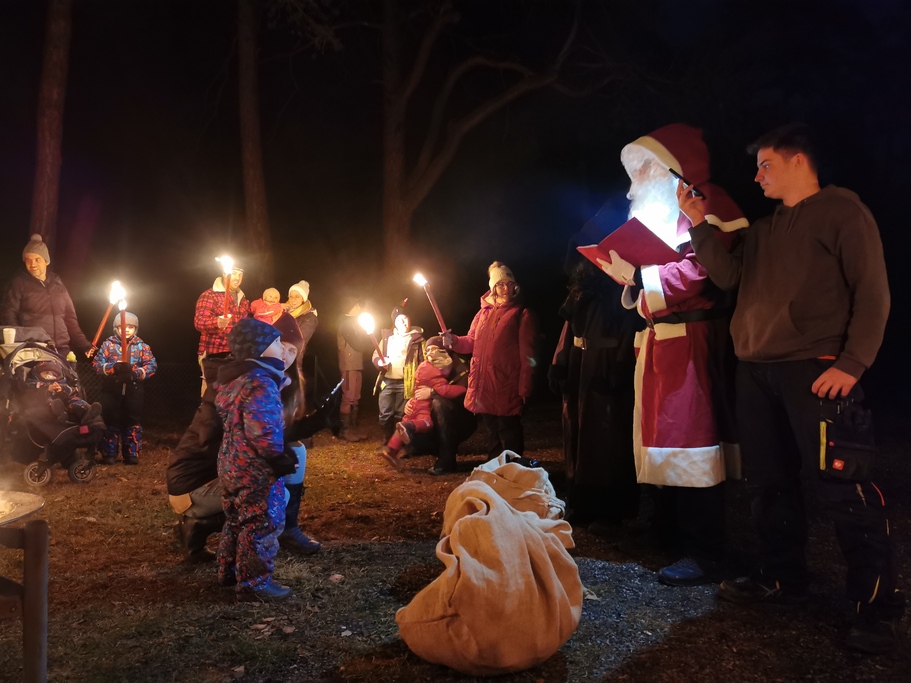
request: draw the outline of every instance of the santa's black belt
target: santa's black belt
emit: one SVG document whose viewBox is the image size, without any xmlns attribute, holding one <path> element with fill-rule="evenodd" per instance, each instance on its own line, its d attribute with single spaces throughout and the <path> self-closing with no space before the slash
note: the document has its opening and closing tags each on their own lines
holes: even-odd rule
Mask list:
<svg viewBox="0 0 911 683">
<path fill-rule="evenodd" d="M 573 342 L 574 346 L 583 350 L 587 350 L 599 348 L 614 348 L 619 346 L 619 340 L 614 337 L 593 338 L 587 337 L 577 337 L 573 336 Z"/>
<path fill-rule="evenodd" d="M 657 318 L 646 320 L 646 325 L 651 328 L 658 324 L 676 324 L 712 320 L 726 318 L 730 316 L 730 310 L 726 308 L 720 308 L 716 309 L 705 309 L 673 313 Z"/>
</svg>

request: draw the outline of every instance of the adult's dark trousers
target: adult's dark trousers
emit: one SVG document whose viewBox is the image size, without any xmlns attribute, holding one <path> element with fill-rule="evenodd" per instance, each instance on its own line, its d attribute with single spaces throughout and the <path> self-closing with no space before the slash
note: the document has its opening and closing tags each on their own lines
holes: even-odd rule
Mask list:
<svg viewBox="0 0 911 683">
<path fill-rule="evenodd" d="M 412 434 L 411 446 L 413 454 L 433 454 L 437 456 L 436 465 L 446 470 L 452 471 L 456 469 L 458 447 L 475 432 L 477 424 L 476 416 L 465 408 L 462 399 L 451 399 L 435 396 L 432 401 L 431 411 L 434 425 L 433 432 Z"/>
<path fill-rule="evenodd" d="M 811 392 L 812 383 L 831 365 L 831 361 L 811 359 L 800 361 L 758 363 L 740 361 L 736 377 L 738 426 L 741 442 L 745 479 L 751 493 L 753 518 L 760 536 L 760 577 L 797 590 L 805 589 L 808 583 L 806 558 L 807 526 L 802 484 L 812 486 L 821 509 L 834 521 L 836 536 L 847 565 L 846 594 L 859 611 L 881 618 L 891 618 L 901 613 L 903 602 L 897 590 L 897 571 L 884 498 L 879 488 L 871 481 L 853 481 L 831 477 L 820 469 L 820 417 L 829 400 L 819 398 Z M 858 384 L 852 391 L 852 398 L 863 398 Z"/>
<path fill-rule="evenodd" d="M 721 563 L 724 559 L 724 511 L 725 507 L 724 486 L 724 482 L 711 487 L 677 487 L 671 486 L 653 487 L 655 507 L 655 526 L 659 536 L 668 550 L 677 554 L 691 557 L 700 562 Z"/>
<path fill-rule="evenodd" d="M 477 414 L 486 430 L 486 444 L 488 455 L 492 458 L 498 457 L 504 450 L 510 450 L 519 455 L 524 455 L 524 434 L 520 415 L 501 416 L 488 414 Z"/>
</svg>

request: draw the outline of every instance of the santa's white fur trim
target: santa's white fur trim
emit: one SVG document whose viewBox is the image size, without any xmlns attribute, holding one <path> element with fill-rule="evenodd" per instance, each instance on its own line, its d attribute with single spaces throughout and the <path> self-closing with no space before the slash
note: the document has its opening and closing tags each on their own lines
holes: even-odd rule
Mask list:
<svg viewBox="0 0 911 683">
<path fill-rule="evenodd" d="M 660 279 L 659 266 L 645 266 L 640 269 L 642 276 L 643 283 L 642 284 L 645 300 L 649 311 L 654 314 L 666 309 L 667 305 Z"/>
</svg>

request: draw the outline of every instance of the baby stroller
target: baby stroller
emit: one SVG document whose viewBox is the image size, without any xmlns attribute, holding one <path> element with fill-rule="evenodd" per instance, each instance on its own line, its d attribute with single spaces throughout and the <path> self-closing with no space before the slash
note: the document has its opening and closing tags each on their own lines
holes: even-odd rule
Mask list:
<svg viewBox="0 0 911 683">
<path fill-rule="evenodd" d="M 96 476 L 95 452 L 104 431 L 104 425 L 100 419 L 88 424 L 79 424 L 66 417 L 63 423 L 52 411 L 45 389 L 29 386 L 27 379 L 35 366 L 52 364 L 70 387 L 76 387 L 79 395 L 84 395 L 75 372 L 67 361 L 60 356 L 43 330 L 18 327 L 15 338 L 28 340 L 0 346 L 0 435 L 0 459 L 16 461 L 26 465 L 24 476 L 26 483 L 35 486 L 45 486 L 52 480 L 54 463 L 67 470 L 70 480 L 75 483 L 90 483 Z"/>
</svg>

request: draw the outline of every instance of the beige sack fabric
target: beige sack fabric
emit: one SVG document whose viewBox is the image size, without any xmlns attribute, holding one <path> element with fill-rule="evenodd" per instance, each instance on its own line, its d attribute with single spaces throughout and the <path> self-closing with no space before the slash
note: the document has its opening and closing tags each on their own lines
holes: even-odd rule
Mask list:
<svg viewBox="0 0 911 683">
<path fill-rule="evenodd" d="M 498 464 L 478 470 L 449 496 L 444 516 L 444 534 L 435 551 L 445 567 L 444 572 L 395 615 L 402 638 L 414 653 L 426 660 L 472 675 L 495 675 L 526 669 L 549 659 L 574 632 L 581 616 L 582 589 L 577 566 L 566 549 L 574 546 L 569 523 L 549 516 L 563 505 L 555 496 L 543 469 Z M 523 511 L 512 506 L 508 501 L 534 509 Z M 519 481 L 529 486 L 521 489 Z"/>
</svg>

